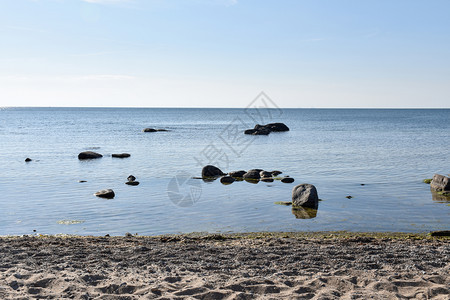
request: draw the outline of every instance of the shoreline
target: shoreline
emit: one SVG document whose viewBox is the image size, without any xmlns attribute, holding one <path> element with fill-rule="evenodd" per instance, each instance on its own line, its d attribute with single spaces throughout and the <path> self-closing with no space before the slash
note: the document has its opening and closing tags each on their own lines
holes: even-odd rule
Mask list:
<svg viewBox="0 0 450 300">
<path fill-rule="evenodd" d="M 216 234 L 194 233 L 181 235 L 96 237 L 92 236 L 14 236 L 0 237 L 0 299 L 24 299 L 35 298 L 56 299 L 63 298 L 86 299 L 304 299 L 386 299 L 391 298 L 446 299 L 450 293 L 450 237 L 435 237 L 425 234 L 393 233 L 314 232 L 254 232 L 256 233 Z"/>
</svg>

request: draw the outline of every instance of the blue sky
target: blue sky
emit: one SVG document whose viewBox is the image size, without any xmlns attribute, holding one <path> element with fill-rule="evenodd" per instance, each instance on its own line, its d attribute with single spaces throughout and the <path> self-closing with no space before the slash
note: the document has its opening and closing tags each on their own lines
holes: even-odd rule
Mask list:
<svg viewBox="0 0 450 300">
<path fill-rule="evenodd" d="M 450 1 L 380 0 L 320 0 L 316 1 L 288 0 L 281 1 L 261 0 L 2 0 L 0 6 L 0 106 L 110 106 L 165 107 L 244 107 L 263 90 L 281 107 L 450 107 Z"/>
</svg>

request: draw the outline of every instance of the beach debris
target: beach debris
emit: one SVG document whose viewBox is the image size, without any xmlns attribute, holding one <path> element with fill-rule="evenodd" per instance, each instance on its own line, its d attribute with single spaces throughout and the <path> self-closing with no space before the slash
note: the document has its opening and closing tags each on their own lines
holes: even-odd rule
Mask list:
<svg viewBox="0 0 450 300">
<path fill-rule="evenodd" d="M 104 189 L 106 190 L 101 190 L 95 193 L 94 195 L 98 197 L 103 198 L 111 199 L 115 197 L 115 194 L 113 190 L 111 189 Z"/>
<path fill-rule="evenodd" d="M 294 178 L 289 177 L 285 177 L 281 179 L 281 182 L 286 183 L 293 183 L 295 181 Z"/>
<path fill-rule="evenodd" d="M 123 153 L 119 154 L 112 154 L 112 157 L 117 158 L 127 158 L 131 156 L 130 154 L 126 153 Z"/>
<path fill-rule="evenodd" d="M 289 131 L 289 128 L 283 123 L 270 123 L 266 125 L 264 125 L 256 124 L 254 128 L 253 129 L 249 129 L 244 131 L 244 134 L 253 135 L 267 135 L 271 133 L 272 132 L 280 132 Z"/>
<path fill-rule="evenodd" d="M 129 175 L 127 178 L 128 181 L 124 184 L 135 186 L 139 185 L 139 183 L 140 182 L 136 181 L 136 177 L 132 175 Z"/>
<path fill-rule="evenodd" d="M 227 185 L 231 184 L 236 180 L 233 177 L 229 176 L 225 176 L 221 178 L 220 181 L 222 184 Z"/>
<path fill-rule="evenodd" d="M 31 162 L 33 160 L 29 158 L 27 158 L 26 157 L 25 162 Z"/>
<path fill-rule="evenodd" d="M 211 165 L 206 165 L 208 166 L 203 167 L 202 172 L 202 176 L 203 178 L 208 177 L 216 177 L 225 175 L 220 169 L 216 167 Z"/>
<path fill-rule="evenodd" d="M 434 175 L 430 183 L 430 188 L 436 191 L 441 192 L 450 192 L 450 182 L 449 177 L 437 174 L 434 174 Z"/>
<path fill-rule="evenodd" d="M 292 205 L 295 207 L 307 207 L 317 209 L 319 200 L 317 191 L 315 186 L 311 184 L 300 184 L 296 186 L 295 186 L 292 191 Z"/>
<path fill-rule="evenodd" d="M 86 159 L 94 159 L 103 157 L 103 155 L 92 151 L 86 151 L 79 153 L 78 158 L 79 159 L 81 160 Z"/>
</svg>

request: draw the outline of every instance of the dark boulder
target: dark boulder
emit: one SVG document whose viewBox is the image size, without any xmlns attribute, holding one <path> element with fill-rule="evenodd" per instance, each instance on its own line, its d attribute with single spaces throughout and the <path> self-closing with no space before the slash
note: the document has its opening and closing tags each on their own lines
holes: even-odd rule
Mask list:
<svg viewBox="0 0 450 300">
<path fill-rule="evenodd" d="M 104 198 L 111 199 L 115 197 L 115 194 L 113 190 L 111 189 L 104 189 L 106 190 L 102 190 L 95 193 L 94 195 L 98 197 Z"/>
<path fill-rule="evenodd" d="M 125 184 L 135 186 L 139 185 L 139 182 L 137 181 L 127 181 L 129 182 L 125 182 Z"/>
<path fill-rule="evenodd" d="M 271 177 L 262 177 L 260 180 L 264 182 L 272 182 L 275 180 Z"/>
<path fill-rule="evenodd" d="M 227 185 L 228 185 L 234 182 L 236 180 L 233 177 L 229 176 L 225 176 L 221 178 L 220 181 L 222 184 Z"/>
<path fill-rule="evenodd" d="M 82 160 L 83 159 L 94 159 L 103 157 L 104 156 L 100 154 L 92 151 L 84 151 L 86 152 L 82 152 L 78 155 L 78 159 Z"/>
<path fill-rule="evenodd" d="M 289 131 L 289 128 L 283 123 L 271 123 L 264 126 L 270 130 L 270 131 L 275 132 L 280 132 Z"/>
<path fill-rule="evenodd" d="M 250 170 L 243 175 L 243 178 L 246 180 L 259 180 L 261 176 L 260 177 L 260 172 L 263 170 L 257 169 L 252 169 L 254 170 Z"/>
<path fill-rule="evenodd" d="M 119 154 L 112 154 L 112 157 L 119 158 L 126 158 L 130 157 L 130 154 L 126 153 L 123 153 Z"/>
<path fill-rule="evenodd" d="M 294 178 L 288 177 L 284 177 L 286 178 L 282 178 L 281 181 L 281 182 L 286 183 L 293 183 L 295 181 Z"/>
<path fill-rule="evenodd" d="M 244 134 L 252 135 L 257 131 L 254 129 L 249 129 L 247 130 L 246 131 L 245 129 Z"/>
<path fill-rule="evenodd" d="M 280 171 L 272 171 L 271 174 L 272 172 L 272 176 L 277 176 L 283 173 Z"/>
<path fill-rule="evenodd" d="M 224 174 L 220 169 L 216 167 L 211 165 L 206 165 L 208 166 L 203 167 L 202 172 L 202 177 L 215 177 L 224 175 Z"/>
<path fill-rule="evenodd" d="M 25 162 L 31 162 L 33 160 L 29 158 L 27 158 L 26 157 Z"/>
<path fill-rule="evenodd" d="M 314 185 L 308 184 L 301 184 L 296 186 L 295 186 L 292 191 L 292 198 L 293 206 L 296 207 L 307 207 L 317 209 L 319 200 L 318 196 L 317 191 Z"/>
<path fill-rule="evenodd" d="M 157 130 L 152 128 L 147 128 L 143 129 L 143 132 L 157 132 Z"/>
<path fill-rule="evenodd" d="M 267 171 L 262 171 L 261 170 L 260 175 L 261 178 L 266 177 L 272 177 L 272 173 Z"/>
<path fill-rule="evenodd" d="M 251 134 L 253 135 L 269 135 L 271 131 L 267 128 L 261 128 L 256 130 L 254 130 L 256 131 Z"/>
<path fill-rule="evenodd" d="M 444 175 L 435 174 L 430 184 L 431 189 L 435 190 L 436 191 L 450 191 L 450 184 L 449 177 L 443 176 Z"/>
<path fill-rule="evenodd" d="M 129 175 L 127 178 L 128 181 L 131 182 L 135 181 L 136 179 L 136 177 L 132 175 Z"/>
<path fill-rule="evenodd" d="M 234 177 L 243 177 L 243 175 L 247 172 L 243 170 L 239 170 L 241 171 L 233 171 L 229 173 L 229 176 Z"/>
</svg>

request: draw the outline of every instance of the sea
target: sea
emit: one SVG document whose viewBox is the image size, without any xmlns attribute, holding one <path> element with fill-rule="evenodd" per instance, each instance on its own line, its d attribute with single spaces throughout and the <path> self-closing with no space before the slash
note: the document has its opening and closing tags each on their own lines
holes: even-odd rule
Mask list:
<svg viewBox="0 0 450 300">
<path fill-rule="evenodd" d="M 418 233 L 450 229 L 450 200 L 430 191 L 430 186 L 422 181 L 437 173 L 448 176 L 450 172 L 450 109 L 282 109 L 265 105 L 255 105 L 243 109 L 200 108 L 0 108 L 0 235 L 25 235 L 68 234 L 101 236 L 126 234 L 151 235 L 198 232 L 223 233 L 274 231 L 303 232 L 315 231 L 402 232 Z M 215 165 L 225 172 L 258 168 L 269 171 L 278 170 L 283 172 L 279 177 L 289 176 L 295 179 L 292 184 L 279 181 L 250 183 L 242 180 L 224 186 L 219 180 L 207 181 L 200 179 L 202 166 Z M 276 202 L 291 202 L 293 186 L 303 183 L 314 184 L 320 199 L 318 210 L 296 210 Z M 274 132 L 266 136 L 244 135 L 244 130 L 272 122 L 283 122 L 291 129 L 286 132 Z M 78 160 L 78 154 L 84 151 L 93 151 L 103 154 L 102 159 Z M 93 194 L 104 189 L 114 189 L 115 197 L 111 200 L 97 197 Z M 134 175 L 140 184 L 134 187 L 126 184 L 128 175 Z M 130 153 L 130 158 L 113 158 L 113 153 Z M 143 132 L 144 128 L 166 129 L 158 132 Z"/>
</svg>

